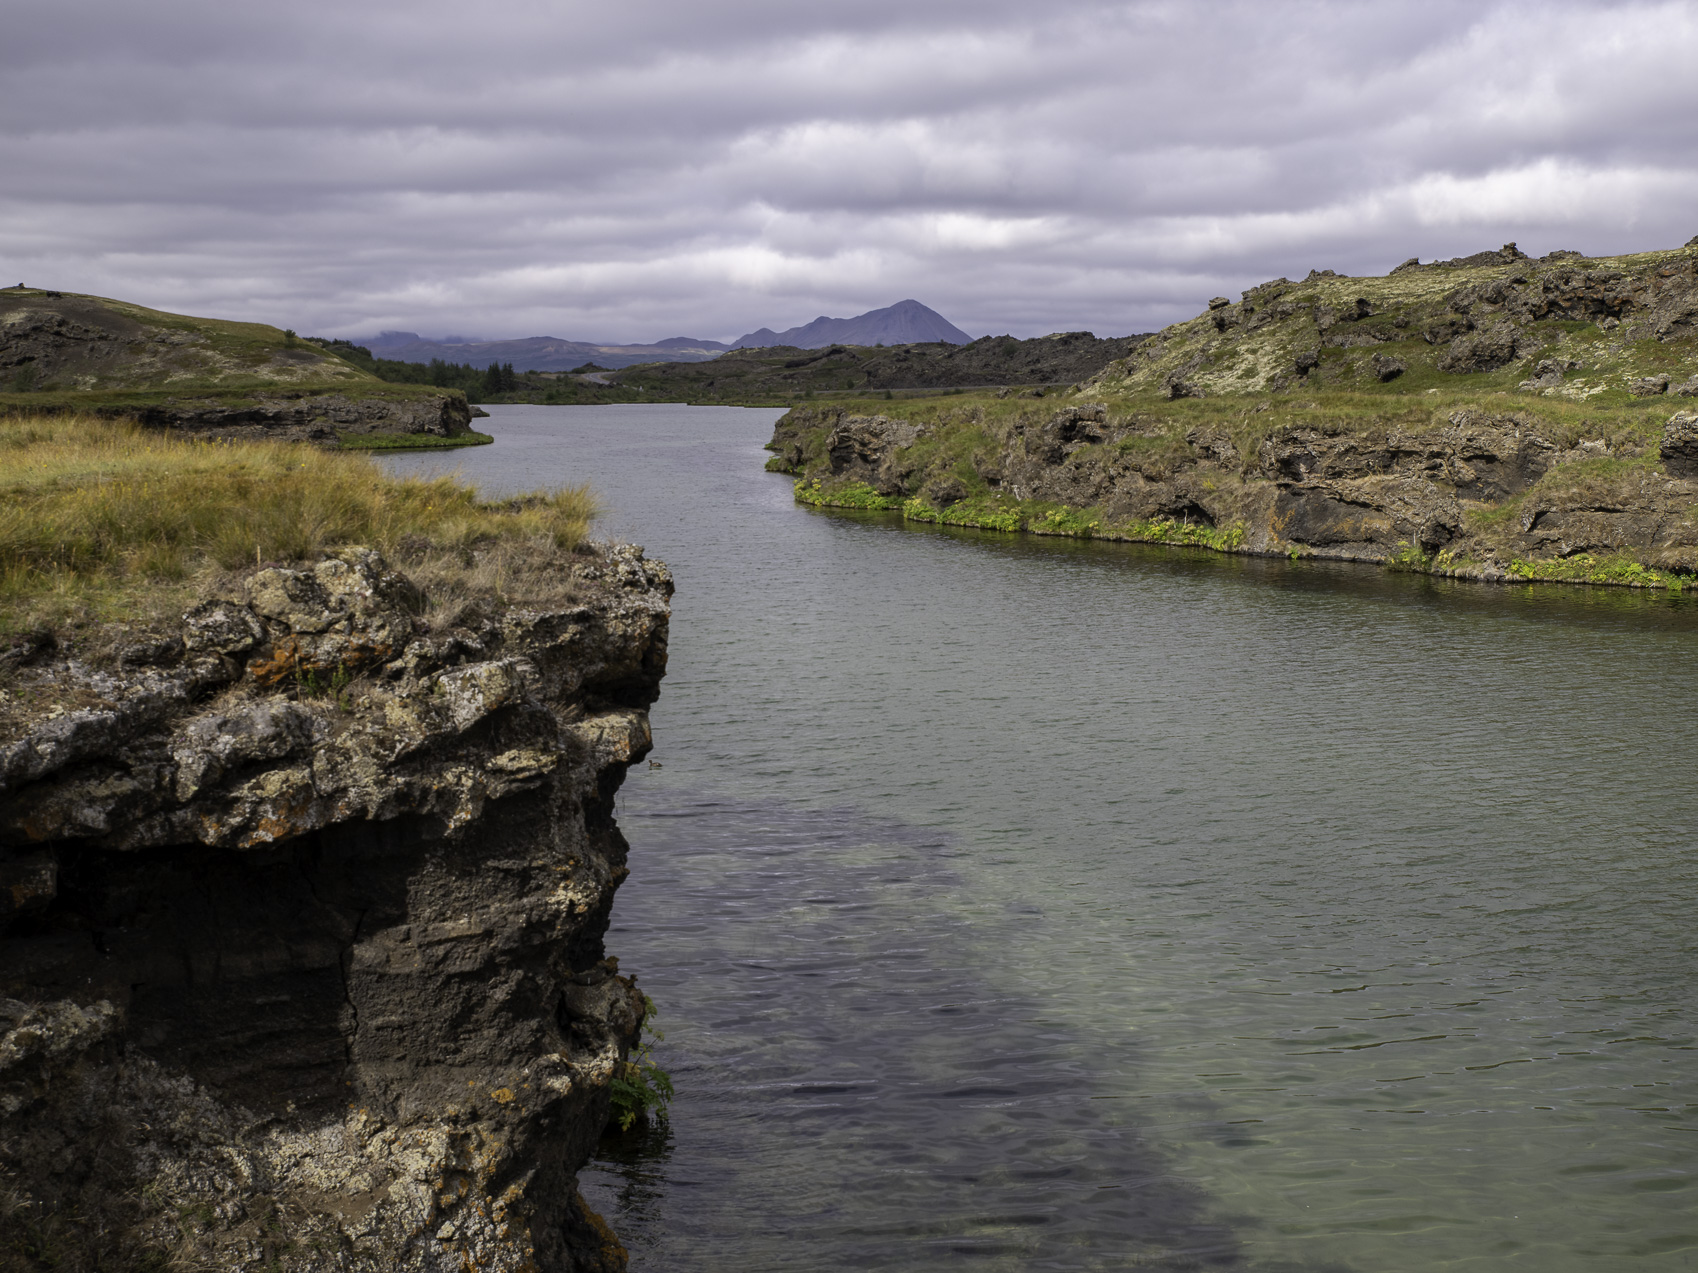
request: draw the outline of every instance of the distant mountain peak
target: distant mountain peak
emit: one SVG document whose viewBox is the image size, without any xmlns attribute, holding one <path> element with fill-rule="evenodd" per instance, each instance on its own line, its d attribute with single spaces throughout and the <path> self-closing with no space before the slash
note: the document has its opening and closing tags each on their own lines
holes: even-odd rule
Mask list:
<svg viewBox="0 0 1698 1273">
<path fill-rule="evenodd" d="M 971 338 L 935 311 L 914 299 L 905 299 L 893 305 L 844 319 L 821 316 L 805 325 L 778 332 L 763 327 L 738 339 L 731 348 L 755 348 L 779 345 L 803 348 L 821 348 L 835 344 L 863 346 L 940 342 L 961 345 L 971 343 Z"/>
</svg>

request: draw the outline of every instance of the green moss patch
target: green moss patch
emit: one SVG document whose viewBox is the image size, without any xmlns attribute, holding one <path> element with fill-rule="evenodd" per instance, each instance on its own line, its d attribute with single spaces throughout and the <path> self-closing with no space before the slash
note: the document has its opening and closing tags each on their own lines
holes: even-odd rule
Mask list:
<svg viewBox="0 0 1698 1273">
<path fill-rule="evenodd" d="M 471 431 L 465 434 L 447 437 L 432 434 L 358 433 L 344 433 L 339 435 L 339 447 L 345 450 L 378 451 L 408 451 L 450 449 L 491 444 L 496 440 L 492 435 Z"/>
</svg>

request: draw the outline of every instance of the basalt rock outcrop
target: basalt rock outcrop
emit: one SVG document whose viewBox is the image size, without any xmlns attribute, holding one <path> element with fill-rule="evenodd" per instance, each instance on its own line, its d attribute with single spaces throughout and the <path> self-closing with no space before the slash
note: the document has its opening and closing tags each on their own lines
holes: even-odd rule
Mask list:
<svg viewBox="0 0 1698 1273">
<path fill-rule="evenodd" d="M 1317 270 L 1297 282 L 1281 277 L 1245 289 L 1238 301 L 1217 296 L 1198 317 L 1170 326 L 1106 366 L 1089 381 L 1090 392 L 1109 395 L 1158 393 L 1176 398 L 1373 386 L 1387 381 L 1388 359 L 1427 385 L 1452 385 L 1465 378 L 1497 377 L 1504 387 L 1579 400 L 1613 392 L 1660 393 L 1690 377 L 1698 348 L 1698 252 L 1693 247 L 1590 259 L 1571 251 L 1556 251 L 1534 260 L 1511 244 L 1499 250 L 1427 265 L 1412 259 L 1383 276 L 1350 277 Z M 1562 376 L 1539 378 L 1533 368 L 1553 359 L 1563 364 Z"/>
<path fill-rule="evenodd" d="M 1041 406 L 997 400 L 893 404 L 883 413 L 804 403 L 776 423 L 768 468 L 801 476 L 796 497 L 809 504 L 893 510 L 920 522 L 1206 546 L 1226 551 L 1353 559 L 1478 578 L 1517 578 L 1677 587 L 1698 568 L 1698 435 L 1692 411 L 1668 409 L 1698 394 L 1698 239 L 1681 248 L 1594 259 L 1562 249 L 1535 259 L 1513 245 L 1427 265 L 1413 258 L 1381 277 L 1347 277 L 1325 269 L 1212 298 L 1196 317 L 1164 329 Z"/>
<path fill-rule="evenodd" d="M 223 440 L 279 440 L 327 442 L 343 434 L 422 434 L 454 438 L 470 431 L 472 410 L 461 393 L 444 391 L 431 395 L 383 396 L 354 393 L 271 390 L 240 396 L 169 396 L 160 401 L 136 405 L 94 406 L 90 414 L 133 417 L 146 426 L 178 430 Z"/>
<path fill-rule="evenodd" d="M 1684 575 L 1698 570 L 1698 413 L 1677 412 L 1650 446 L 1621 439 L 1570 437 L 1531 414 L 1460 409 L 1426 427 L 1279 426 L 1261 430 L 1201 425 L 1177 435 L 1130 411 L 1087 402 L 1005 418 L 918 421 L 849 414 L 838 408 L 798 408 L 777 422 L 771 467 L 803 476 L 810 503 L 876 507 L 853 492 L 869 492 L 924 519 L 1011 528 L 1006 516 L 1023 510 L 1027 530 L 1205 544 L 1238 552 L 1384 562 L 1443 553 L 1472 565 L 1461 573 L 1499 579 L 1514 561 L 1557 562 L 1587 554 L 1621 554 L 1648 567 Z M 1044 520 L 1056 507 L 1080 512 L 1057 523 Z"/>
<path fill-rule="evenodd" d="M 0 749 L 0 1160 L 8 1267 L 336 1270 L 614 1270 L 625 1263 L 618 1241 L 579 1199 L 574 1176 L 606 1122 L 610 1081 L 642 1026 L 644 999 L 602 947 L 614 891 L 627 869 L 611 805 L 626 768 L 650 748 L 647 714 L 665 669 L 670 575 L 635 548 L 560 555 L 563 600 L 535 607 L 485 597 L 427 624 L 419 589 L 372 551 L 348 550 L 314 565 L 258 569 L 238 592 L 191 609 L 177 632 L 148 634 L 103 668 L 80 663 L 40 636 L 1 648 L 9 728 Z"/>
</svg>

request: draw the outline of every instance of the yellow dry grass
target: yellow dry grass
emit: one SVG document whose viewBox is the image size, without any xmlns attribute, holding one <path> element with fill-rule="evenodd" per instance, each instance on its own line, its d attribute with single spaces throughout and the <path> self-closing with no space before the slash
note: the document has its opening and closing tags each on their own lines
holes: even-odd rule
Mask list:
<svg viewBox="0 0 1698 1273">
<path fill-rule="evenodd" d="M 221 576 L 258 562 L 309 560 L 341 545 L 362 544 L 415 557 L 444 556 L 471 562 L 477 551 L 505 545 L 570 550 L 582 542 L 598 509 L 583 486 L 487 503 L 455 478 L 399 479 L 388 476 L 367 456 L 323 451 L 289 443 L 221 443 L 180 439 L 129 424 L 69 416 L 0 418 L 0 631 L 83 618 L 149 620 Z"/>
</svg>

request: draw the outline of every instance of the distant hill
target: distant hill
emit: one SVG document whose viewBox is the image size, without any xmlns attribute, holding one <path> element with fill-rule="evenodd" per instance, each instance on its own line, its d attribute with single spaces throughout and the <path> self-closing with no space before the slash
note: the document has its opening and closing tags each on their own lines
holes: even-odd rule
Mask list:
<svg viewBox="0 0 1698 1273">
<path fill-rule="evenodd" d="M 1095 375 L 1114 360 L 1126 358 L 1146 337 L 1135 335 L 1101 340 L 1089 332 L 1069 332 L 1021 341 L 1010 336 L 986 337 L 960 345 L 938 341 L 879 347 L 833 345 L 811 350 L 797 347 L 759 347 L 734 350 L 708 364 L 657 363 L 628 368 L 607 378 L 614 387 L 642 390 L 649 400 L 749 402 L 795 401 L 805 394 L 1067 384 Z"/>
<path fill-rule="evenodd" d="M 164 312 L 108 298 L 20 286 L 0 290 L 0 391 L 126 391 L 183 387 L 248 389 L 263 386 L 360 384 L 375 379 L 314 346 L 267 325 L 200 318 Z"/>
<path fill-rule="evenodd" d="M 1178 398 L 1343 388 L 1393 394 L 1422 394 L 1463 384 L 1585 403 L 1670 394 L 1698 395 L 1698 241 L 1697 237 L 1684 248 L 1595 259 L 1562 249 L 1534 259 L 1511 244 L 1447 261 L 1406 261 L 1383 276 L 1351 277 L 1317 269 L 1301 280 L 1275 279 L 1243 291 L 1239 301 L 1217 296 L 1200 316 L 1169 327 L 1104 368 L 1093 384 L 1094 393 L 1157 394 Z"/>
<path fill-rule="evenodd" d="M 108 298 L 21 286 L 0 289 L 0 414 L 69 411 L 138 418 L 142 423 L 232 437 L 250 436 L 361 444 L 354 435 L 405 434 L 450 439 L 468 436 L 470 415 L 464 395 L 438 386 L 390 384 L 319 344 L 271 326 L 174 314 Z"/>
<path fill-rule="evenodd" d="M 731 345 L 699 338 L 673 337 L 646 344 L 616 344 L 542 336 L 500 341 L 465 340 L 454 336 L 435 341 L 409 331 L 383 331 L 373 338 L 354 340 L 378 358 L 425 364 L 437 359 L 450 363 L 484 366 L 490 363 L 511 364 L 517 371 L 566 372 L 589 361 L 614 370 L 650 362 L 705 362 L 733 349 L 781 346 L 815 350 L 838 344 L 867 346 L 927 343 L 970 344 L 970 337 L 927 306 L 910 299 L 894 305 L 847 319 L 819 318 L 806 325 L 775 333 L 767 327 L 746 335 Z"/>
<path fill-rule="evenodd" d="M 717 356 L 731 347 L 715 341 L 676 337 L 648 345 L 619 345 L 568 340 L 554 337 L 536 337 L 499 341 L 432 341 L 412 332 L 386 331 L 374 338 L 354 341 L 380 358 L 416 363 L 428 363 L 433 359 L 462 364 L 510 363 L 519 371 L 568 371 L 590 360 L 604 367 L 618 368 L 655 361 L 703 361 Z"/>
<path fill-rule="evenodd" d="M 886 308 L 870 311 L 849 319 L 836 319 L 822 316 L 805 325 L 778 332 L 763 328 L 739 338 L 731 347 L 735 349 L 781 346 L 805 349 L 817 349 L 839 344 L 849 346 L 905 345 L 926 343 L 969 344 L 973 339 L 932 309 L 915 300 L 907 299 Z"/>
</svg>

